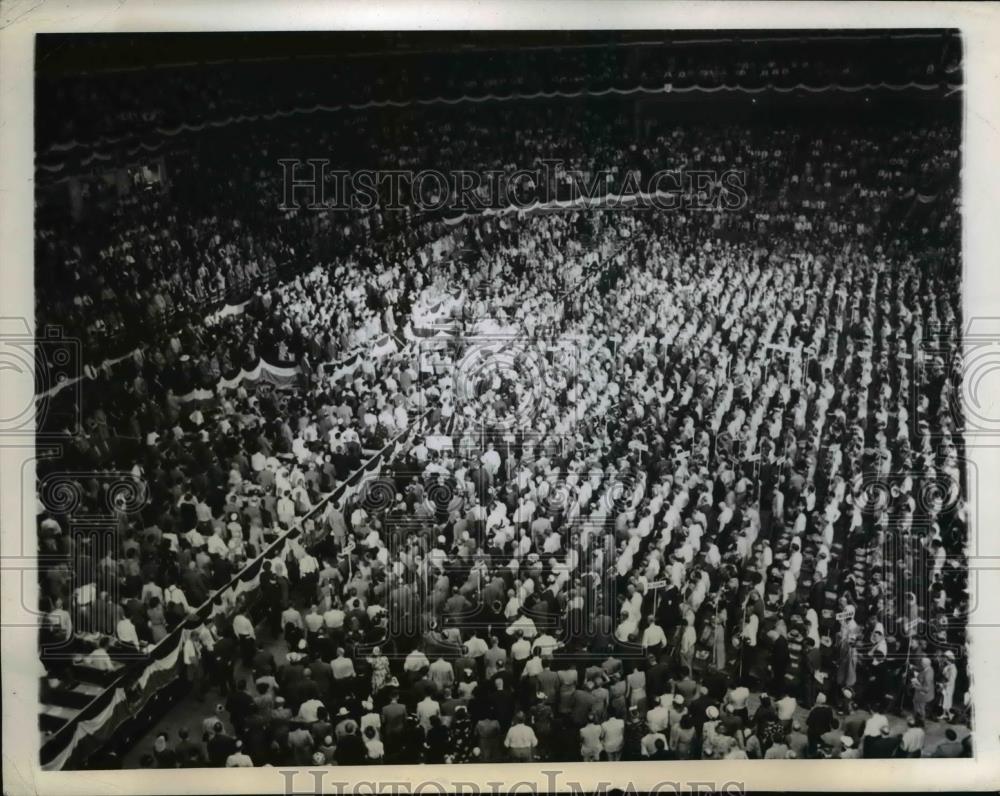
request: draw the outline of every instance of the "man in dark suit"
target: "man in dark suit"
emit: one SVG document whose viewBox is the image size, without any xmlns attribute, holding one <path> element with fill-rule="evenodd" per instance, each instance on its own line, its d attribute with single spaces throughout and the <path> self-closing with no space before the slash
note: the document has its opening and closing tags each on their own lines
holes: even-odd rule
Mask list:
<svg viewBox="0 0 1000 796">
<path fill-rule="evenodd" d="M 335 757 L 338 765 L 357 765 L 363 763 L 366 757 L 366 748 L 363 740 L 358 733 L 356 727 L 351 727 L 337 742 Z"/>
<path fill-rule="evenodd" d="M 236 732 L 241 735 L 246 718 L 256 707 L 253 697 L 246 690 L 246 681 L 240 679 L 235 690 L 228 698 L 225 706 Z"/>
<path fill-rule="evenodd" d="M 576 727 L 582 727 L 586 725 L 589 717 L 593 711 L 596 702 L 596 698 L 593 693 L 593 683 L 588 680 L 583 688 L 578 687 L 572 696 L 571 703 L 571 718 Z"/>
<path fill-rule="evenodd" d="M 214 684 L 218 687 L 221 695 L 227 695 L 234 687 L 234 669 L 236 659 L 239 653 L 238 642 L 232 634 L 228 631 L 219 637 L 215 643 L 213 651 L 214 663 L 209 669 L 213 677 Z"/>
<path fill-rule="evenodd" d="M 806 720 L 809 755 L 815 756 L 823 735 L 833 729 L 835 722 L 832 708 L 826 702 L 826 695 L 820 692 L 816 698 L 816 703 L 809 713 Z"/>
<path fill-rule="evenodd" d="M 196 607 L 201 605 L 208 600 L 210 593 L 209 585 L 204 575 L 193 560 L 191 561 L 186 570 L 181 576 L 180 581 L 180 585 L 188 599 L 189 605 Z"/>
<path fill-rule="evenodd" d="M 803 691 L 807 704 L 814 701 L 818 692 L 822 687 L 823 671 L 822 653 L 812 637 L 806 637 L 803 642 L 803 664 L 801 672 Z"/>
<path fill-rule="evenodd" d="M 537 689 L 545 694 L 545 702 L 549 705 L 554 707 L 557 702 L 560 682 L 559 677 L 555 672 L 551 670 L 551 664 L 548 658 L 542 657 L 542 671 L 535 677 Z"/>
<path fill-rule="evenodd" d="M 320 694 L 320 699 L 325 701 L 329 699 L 332 693 L 333 676 L 330 663 L 318 658 L 309 661 L 308 666 L 311 673 L 311 677 L 318 687 Z"/>
<path fill-rule="evenodd" d="M 321 700 L 321 696 L 320 691 L 316 683 L 311 676 L 311 669 L 306 668 L 303 673 L 303 678 L 286 689 L 286 694 L 290 708 L 294 711 L 298 711 L 299 707 L 304 703 L 310 700 Z"/>
<path fill-rule="evenodd" d="M 787 639 L 782 634 L 772 631 L 768 636 L 770 643 L 769 654 L 772 678 L 771 683 L 771 689 L 776 692 L 785 686 L 785 677 L 790 661 L 790 656 Z"/>
<path fill-rule="evenodd" d="M 887 726 L 883 726 L 879 736 L 869 736 L 865 738 L 863 753 L 864 758 L 869 759 L 886 759 L 894 757 L 900 742 L 900 735 L 890 735 L 890 730 Z"/>
<path fill-rule="evenodd" d="M 258 677 L 267 674 L 275 674 L 277 670 L 275 659 L 272 653 L 264 647 L 263 642 L 257 641 L 257 649 L 252 659 L 252 670 L 255 676 Z"/>
<path fill-rule="evenodd" d="M 669 653 L 662 653 L 657 661 L 656 657 L 648 654 L 647 659 L 650 664 L 646 676 L 646 689 L 650 704 L 656 704 L 660 696 L 668 692 L 670 683 Z"/>
<path fill-rule="evenodd" d="M 669 636 L 674 629 L 681 625 L 681 596 L 677 587 L 670 582 L 666 588 L 662 589 L 659 598 L 657 616 L 658 623 Z"/>
<path fill-rule="evenodd" d="M 150 628 L 146 608 L 140 600 L 133 598 L 126 601 L 125 613 L 135 626 L 137 635 L 140 639 L 149 643 L 153 643 L 153 637 Z"/>
<path fill-rule="evenodd" d="M 381 709 L 382 731 L 387 750 L 393 752 L 398 749 L 406 728 L 406 707 L 400 703 L 399 693 L 394 691 L 391 695 L 389 703 Z"/>
<path fill-rule="evenodd" d="M 302 659 L 298 657 L 298 653 L 294 653 L 289 656 L 289 661 L 279 670 L 277 678 L 283 692 L 287 693 L 294 685 L 304 678 L 305 665 Z"/>
<path fill-rule="evenodd" d="M 200 744 L 193 743 L 189 738 L 189 733 L 187 728 L 181 728 L 178 732 L 180 740 L 175 749 L 179 763 L 181 768 L 196 768 L 204 765 L 204 755 Z"/>
<path fill-rule="evenodd" d="M 613 646 L 614 639 L 613 635 L 614 625 L 610 617 L 605 613 L 599 613 L 593 617 L 593 634 L 590 647 L 593 652 L 603 653 L 609 651 Z"/>
<path fill-rule="evenodd" d="M 885 653 L 880 649 L 875 649 L 872 654 L 871 659 L 864 672 L 864 683 L 862 695 L 862 704 L 875 705 L 882 703 L 890 690 L 890 682 L 892 678 L 890 670 L 886 663 Z"/>
<path fill-rule="evenodd" d="M 236 749 L 235 739 L 227 735 L 223 731 L 223 726 L 221 722 L 217 722 L 214 727 L 214 733 L 207 743 L 208 760 L 210 765 L 216 767 L 220 767 L 224 766 L 228 756 L 234 753 Z"/>
<path fill-rule="evenodd" d="M 693 721 L 698 732 L 701 732 L 701 728 L 707 720 L 707 711 L 710 707 L 714 707 L 713 703 L 714 701 L 708 693 L 706 687 L 700 685 L 698 695 L 688 703 L 688 713 Z"/>
</svg>

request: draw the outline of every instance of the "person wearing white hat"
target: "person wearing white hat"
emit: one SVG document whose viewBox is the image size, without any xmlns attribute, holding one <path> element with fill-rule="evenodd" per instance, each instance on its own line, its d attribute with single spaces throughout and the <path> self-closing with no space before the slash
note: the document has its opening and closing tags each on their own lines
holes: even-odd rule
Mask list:
<svg viewBox="0 0 1000 796">
<path fill-rule="evenodd" d="M 358 726 L 357 722 L 353 717 L 350 710 L 345 706 L 341 706 L 332 721 L 334 722 L 334 735 L 335 739 L 338 743 L 347 736 L 358 733 Z"/>
<path fill-rule="evenodd" d="M 711 759 L 717 756 L 721 748 L 729 745 L 722 743 L 717 744 L 718 735 L 718 731 L 721 725 L 719 718 L 719 711 L 717 707 L 713 705 L 709 705 L 705 710 L 705 716 L 706 720 L 702 726 L 702 759 Z"/>
</svg>

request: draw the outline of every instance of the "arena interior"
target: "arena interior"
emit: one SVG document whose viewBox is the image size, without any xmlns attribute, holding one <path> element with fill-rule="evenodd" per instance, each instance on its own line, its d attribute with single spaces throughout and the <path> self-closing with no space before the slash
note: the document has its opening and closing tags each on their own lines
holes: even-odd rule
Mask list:
<svg viewBox="0 0 1000 796">
<path fill-rule="evenodd" d="M 969 757 L 973 750 L 966 635 L 968 504 L 960 392 L 962 41 L 955 31 L 807 31 L 40 35 L 36 55 L 36 337 L 41 358 L 37 447 L 41 765 L 45 770 L 532 761 Z M 310 158 L 347 173 L 499 173 L 515 189 L 458 206 L 434 179 L 377 189 L 377 202 L 317 203 L 317 189 L 343 187 L 332 174 L 315 181 Z M 665 171 L 679 177 L 664 207 L 649 179 Z"/>
</svg>

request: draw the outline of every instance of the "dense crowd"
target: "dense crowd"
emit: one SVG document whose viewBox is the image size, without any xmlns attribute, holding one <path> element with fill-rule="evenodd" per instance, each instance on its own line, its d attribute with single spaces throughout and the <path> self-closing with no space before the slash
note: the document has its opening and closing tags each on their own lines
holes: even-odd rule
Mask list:
<svg viewBox="0 0 1000 796">
<path fill-rule="evenodd" d="M 70 440 L 60 461 L 39 460 L 39 538 L 44 662 L 51 687 L 74 679 L 74 666 L 109 667 L 108 648 L 146 650 L 211 602 L 206 623 L 183 630 L 185 673 L 195 697 L 217 703 L 200 724 L 165 730 L 141 750 L 142 764 L 163 767 L 554 760 L 964 756 L 970 754 L 963 562 L 969 522 L 953 354 L 960 318 L 957 129 L 950 123 L 785 126 L 665 125 L 644 134 L 596 109 L 525 108 L 514 134 L 501 107 L 359 115 L 350 131 L 317 123 L 261 125 L 239 149 L 225 133 L 205 131 L 167 186 L 109 206 L 78 227 L 39 226 L 39 271 L 54 287 L 38 293 L 39 321 L 57 321 L 83 339 L 89 377 L 79 405 L 53 412 L 46 429 Z M 671 212 L 613 209 L 449 219 L 407 210 L 333 213 L 276 210 L 283 194 L 274 153 L 343 154 L 342 167 L 518 170 L 558 157 L 552 192 L 608 172 L 607 191 L 663 168 L 737 170 L 745 175 L 746 205 Z M 273 539 L 301 529 L 242 596 L 215 594 Z M 408 442 L 348 500 L 326 499 L 373 455 L 406 431 Z M 115 519 L 113 544 L 71 532 L 72 515 L 103 512 Z M 102 638 L 86 659 L 68 661 L 46 649 L 82 633 Z M 222 299 L 250 299 L 238 311 L 205 316 Z M 104 361 L 110 339 L 127 341 L 121 362 Z M 445 305 L 431 328 L 421 328 L 420 308 Z M 123 483 L 138 497 L 131 505 L 114 497 Z M 733 66 L 767 78 L 772 66 Z"/>
<path fill-rule="evenodd" d="M 141 348 L 122 361 L 93 370 L 82 395 L 56 394 L 45 432 L 65 435 L 69 443 L 59 460 L 39 465 L 40 552 L 55 558 L 42 572 L 43 601 L 54 610 L 53 645 L 78 632 L 123 636 L 135 643 L 152 644 L 231 579 L 240 568 L 317 503 L 423 411 L 420 395 L 409 385 L 408 364 L 395 342 L 377 357 L 371 353 L 373 339 L 397 327 L 391 311 L 406 309 L 422 279 L 416 271 L 401 277 L 397 287 L 385 292 L 352 260 L 329 269 L 319 268 L 256 296 L 241 312 L 172 331 L 160 347 Z M 73 534 L 70 521 L 76 512 L 115 516 L 116 545 L 105 546 L 99 536 Z M 291 370 L 276 390 L 252 375 L 261 360 Z M 66 677 L 68 664 L 54 646 L 48 663 Z M 115 495 L 130 496 L 118 506 Z M 355 367 L 340 366 L 355 358 Z"/>
<path fill-rule="evenodd" d="M 393 487 L 391 501 L 365 491 L 357 501 L 324 511 L 325 539 L 310 548 L 295 547 L 261 579 L 261 600 L 197 632 L 204 671 L 225 698 L 204 722 L 202 740 L 159 738 L 147 765 L 351 764 L 365 762 L 731 758 L 963 756 L 970 741 L 947 723 L 941 742 L 925 746 L 925 723 L 963 718 L 968 683 L 962 658 L 964 581 L 947 562 L 962 558 L 965 535 L 961 480 L 941 373 L 922 381 L 882 359 L 895 342 L 913 352 L 919 322 L 953 324 L 954 276 L 935 276 L 903 260 L 883 269 L 860 253 L 808 254 L 733 246 L 672 220 L 646 227 L 636 216 L 616 215 L 592 243 L 619 263 L 613 293 L 589 292 L 575 309 L 556 314 L 549 280 L 564 267 L 557 257 L 529 279 L 518 278 L 508 253 L 552 246 L 574 257 L 573 225 L 561 214 L 512 225 L 484 243 L 480 267 L 491 266 L 497 290 L 459 320 L 467 334 L 430 356 L 428 395 L 462 405 L 451 423 L 436 423 L 380 481 Z M 455 395 L 469 347 L 490 345 L 512 327 L 515 348 L 539 317 L 559 331 L 551 346 L 520 352 L 474 395 Z M 787 359 L 766 354 L 768 344 L 794 349 Z M 919 395 L 912 424 L 906 420 L 909 393 Z M 474 334 L 486 317 L 493 322 L 485 339 Z M 698 314 L 711 294 L 718 313 Z"/>
<path fill-rule="evenodd" d="M 718 227 L 763 225 L 820 235 L 832 224 L 918 227 L 920 213 L 930 216 L 920 234 L 938 238 L 956 235 L 955 172 L 958 154 L 950 126 L 930 123 L 908 131 L 891 124 L 837 129 L 734 125 L 704 126 L 684 124 L 663 126 L 637 142 L 631 124 L 608 108 L 523 106 L 518 131 L 508 135 L 503 107 L 479 106 L 472 109 L 402 111 L 390 126 L 377 114 L 358 112 L 352 126 L 330 126 L 314 118 L 307 123 L 264 125 L 237 148 L 229 131 L 208 131 L 196 147 L 178 155 L 191 165 L 171 176 L 168 187 L 138 192 L 102 211 L 96 204 L 78 223 L 56 218 L 39 226 L 35 275 L 52 287 L 36 299 L 39 324 L 55 323 L 82 343 L 86 360 L 96 365 L 107 356 L 129 353 L 138 342 L 161 336 L 165 329 L 196 323 L 212 308 L 246 300 L 258 287 L 291 277 L 310 264 L 352 257 L 378 274 L 391 267 L 403 267 L 413 251 L 447 234 L 446 211 L 424 211 L 437 198 L 432 180 L 415 192 L 382 184 L 382 202 L 403 201 L 403 210 L 335 210 L 322 214 L 299 208 L 277 210 L 288 197 L 277 153 L 305 153 L 310 157 L 336 157 L 329 169 L 434 170 L 447 175 L 463 169 L 480 175 L 495 170 L 511 177 L 521 168 L 538 172 L 538 184 L 484 182 L 476 197 L 486 207 L 506 207 L 513 202 L 572 198 L 659 188 L 654 175 L 666 170 L 681 174 L 710 170 L 739 174 L 753 213 L 715 212 L 713 221 Z M 718 207 L 721 178 L 698 199 Z M 290 198 L 305 204 L 314 194 L 300 187 Z M 293 177 L 306 182 L 312 173 L 301 163 Z M 329 174 L 325 198 L 337 197 L 333 174 Z M 912 216 L 919 197 L 935 199 Z M 693 195 L 692 186 L 679 178 L 678 185 Z M 253 190 L 240 186 L 252 174 Z"/>
</svg>

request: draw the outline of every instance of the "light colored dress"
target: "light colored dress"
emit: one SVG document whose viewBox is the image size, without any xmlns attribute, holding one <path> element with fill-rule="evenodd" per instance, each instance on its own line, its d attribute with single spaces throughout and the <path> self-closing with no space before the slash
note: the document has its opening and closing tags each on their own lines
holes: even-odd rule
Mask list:
<svg viewBox="0 0 1000 796">
<path fill-rule="evenodd" d="M 390 663 L 388 658 L 383 655 L 368 657 L 367 661 L 372 668 L 372 692 L 375 693 L 381 689 L 389 679 L 390 669 Z"/>
<path fill-rule="evenodd" d="M 719 671 L 724 671 L 726 666 L 726 646 L 725 625 L 721 622 L 714 627 L 713 640 L 713 668 Z"/>
<path fill-rule="evenodd" d="M 637 708 L 640 715 L 645 715 L 646 709 L 646 672 L 637 670 L 630 673 L 627 677 L 627 682 L 630 690 L 629 705 Z"/>
</svg>

